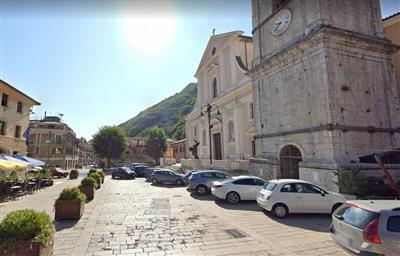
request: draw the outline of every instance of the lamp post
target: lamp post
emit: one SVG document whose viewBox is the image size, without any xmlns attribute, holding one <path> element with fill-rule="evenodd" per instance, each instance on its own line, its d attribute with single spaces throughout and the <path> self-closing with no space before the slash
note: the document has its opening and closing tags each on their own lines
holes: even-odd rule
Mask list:
<svg viewBox="0 0 400 256">
<path fill-rule="evenodd" d="M 201 108 L 200 115 L 201 117 L 205 116 L 205 112 L 207 114 L 208 122 L 208 127 L 209 145 L 209 150 L 210 156 L 209 154 L 210 164 L 210 169 L 213 169 L 213 161 L 212 148 L 211 141 L 212 143 L 211 136 L 211 130 L 213 126 L 211 123 L 212 113 L 216 111 L 216 115 L 220 115 L 221 114 L 217 105 L 208 103 L 206 105 Z"/>
</svg>

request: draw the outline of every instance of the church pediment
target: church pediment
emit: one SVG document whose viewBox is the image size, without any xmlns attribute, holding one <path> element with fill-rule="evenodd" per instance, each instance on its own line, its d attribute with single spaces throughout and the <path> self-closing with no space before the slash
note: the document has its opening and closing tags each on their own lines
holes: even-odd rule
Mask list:
<svg viewBox="0 0 400 256">
<path fill-rule="evenodd" d="M 211 36 L 208 42 L 199 65 L 196 71 L 195 77 L 197 74 L 203 67 L 205 65 L 216 64 L 214 63 L 209 63 L 209 62 L 222 46 L 234 35 L 239 35 L 243 34 L 243 31 L 232 31 L 234 32 L 229 32 L 221 34 Z M 213 67 L 212 65 L 207 68 Z"/>
</svg>

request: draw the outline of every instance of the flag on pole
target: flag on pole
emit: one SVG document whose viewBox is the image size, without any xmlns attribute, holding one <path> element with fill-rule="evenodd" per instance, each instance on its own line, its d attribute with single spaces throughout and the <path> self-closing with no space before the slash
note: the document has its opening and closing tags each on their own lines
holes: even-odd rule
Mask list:
<svg viewBox="0 0 400 256">
<path fill-rule="evenodd" d="M 26 145 L 30 144 L 29 143 L 29 127 L 24 131 L 23 136 L 26 140 Z"/>
</svg>

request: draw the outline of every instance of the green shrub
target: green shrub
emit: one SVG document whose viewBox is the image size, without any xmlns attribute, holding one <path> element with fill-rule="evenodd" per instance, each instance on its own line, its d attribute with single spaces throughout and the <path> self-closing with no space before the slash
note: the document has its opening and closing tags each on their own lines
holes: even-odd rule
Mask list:
<svg viewBox="0 0 400 256">
<path fill-rule="evenodd" d="M 102 171 L 98 171 L 97 173 L 101 176 L 102 181 L 104 181 L 105 175 Z"/>
<path fill-rule="evenodd" d="M 40 179 L 45 179 L 52 180 L 53 178 L 53 177 L 50 172 L 50 171 L 47 170 L 47 169 L 44 169 L 40 170 L 37 174 L 37 179 L 42 180 Z"/>
<path fill-rule="evenodd" d="M 346 194 L 350 194 L 358 196 L 365 196 L 367 192 L 368 187 L 368 183 L 366 178 L 362 175 L 360 170 L 344 169 L 338 169 L 335 174 L 338 176 L 338 180 L 337 184 L 339 187 L 339 191 L 342 193 Z"/>
<path fill-rule="evenodd" d="M 94 178 L 90 177 L 85 177 L 87 178 L 82 179 L 81 184 L 83 186 L 90 186 L 95 187 L 97 186 L 97 182 Z"/>
<path fill-rule="evenodd" d="M 11 246 L 12 247 L 25 241 L 27 242 L 32 240 L 36 242 L 39 242 L 42 246 L 46 246 L 54 231 L 53 225 L 49 215 L 44 212 L 40 212 L 30 209 L 25 209 L 23 210 L 19 210 L 9 213 L 0 223 L 0 248 L 2 248 L 1 252 L 7 247 Z"/>
<path fill-rule="evenodd" d="M 6 177 L 6 181 L 15 182 L 19 181 L 18 180 L 18 176 L 15 171 L 13 171 Z"/>
<path fill-rule="evenodd" d="M 96 180 L 97 184 L 100 185 L 101 183 L 101 176 L 97 173 L 93 173 L 88 176 Z"/>
<path fill-rule="evenodd" d="M 97 173 L 97 169 L 90 169 L 88 175 L 86 176 L 89 176 L 94 173 Z"/>
<path fill-rule="evenodd" d="M 85 202 L 86 200 L 85 196 L 82 192 L 81 194 L 80 190 L 76 187 L 72 188 L 66 188 L 61 192 L 59 197 L 57 200 L 57 201 L 62 200 L 78 200 L 81 202 Z"/>
<path fill-rule="evenodd" d="M 72 170 L 71 170 L 69 175 L 70 179 L 77 179 L 79 175 L 79 171 L 74 169 Z"/>
</svg>

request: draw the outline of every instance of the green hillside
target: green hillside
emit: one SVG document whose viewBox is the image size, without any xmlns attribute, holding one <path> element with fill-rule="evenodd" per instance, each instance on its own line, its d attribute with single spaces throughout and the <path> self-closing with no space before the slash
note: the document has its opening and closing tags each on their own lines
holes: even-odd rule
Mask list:
<svg viewBox="0 0 400 256">
<path fill-rule="evenodd" d="M 157 104 L 150 107 L 131 119 L 119 125 L 121 127 L 125 130 L 130 137 L 141 136 L 150 128 L 157 125 L 164 129 L 168 138 L 181 139 L 185 138 L 185 117 L 191 112 L 196 99 L 197 91 L 197 83 L 190 83 L 180 92 L 165 99 Z"/>
</svg>

